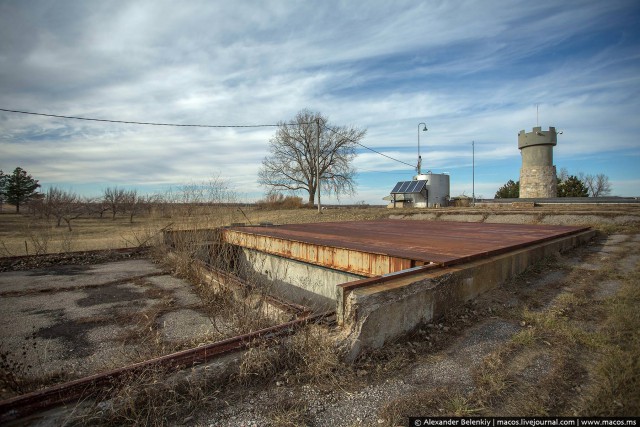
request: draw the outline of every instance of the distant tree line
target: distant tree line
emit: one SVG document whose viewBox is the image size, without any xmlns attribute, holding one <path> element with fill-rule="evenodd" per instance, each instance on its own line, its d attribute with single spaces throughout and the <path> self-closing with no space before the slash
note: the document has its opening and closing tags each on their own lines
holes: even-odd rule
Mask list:
<svg viewBox="0 0 640 427">
<path fill-rule="evenodd" d="M 113 221 L 117 215 L 127 216 L 130 222 L 133 222 L 133 218 L 143 210 L 149 211 L 151 207 L 161 202 L 158 196 L 140 196 L 137 191 L 116 187 L 109 187 L 104 189 L 102 195 L 95 197 L 89 197 L 81 196 L 72 191 L 63 189 L 56 186 L 48 188 L 45 193 L 36 191 L 41 187 L 38 181 L 18 166 L 11 175 L 0 171 L 0 205 L 7 203 L 15 206 L 17 213 L 25 213 L 24 208 L 28 209 L 26 213 L 47 220 L 54 220 L 58 228 L 64 223 L 71 232 L 72 228 L 72 221 L 80 217 L 97 216 L 102 219 L 107 212 Z"/>
<path fill-rule="evenodd" d="M 603 197 L 611 194 L 612 188 L 608 176 L 601 174 L 593 175 L 580 172 L 577 176 L 569 174 L 566 168 L 562 168 L 557 178 L 557 191 L 558 197 Z M 510 180 L 499 188 L 495 195 L 495 198 L 519 198 L 519 193 L 520 185 L 519 181 Z"/>
<path fill-rule="evenodd" d="M 104 218 L 106 213 L 114 221 L 117 215 L 128 217 L 129 222 L 133 222 L 134 216 L 138 215 L 143 209 L 149 209 L 149 204 L 154 202 L 155 196 L 139 196 L 136 190 L 128 190 L 116 187 L 109 187 L 103 190 L 103 195 L 96 197 L 89 197 L 81 196 L 74 192 L 53 186 L 47 189 L 47 191 L 32 198 L 27 204 L 30 214 L 48 220 L 55 220 L 57 228 L 61 226 L 63 222 L 71 232 L 72 228 L 72 221 L 79 218 L 92 216 Z"/>
<path fill-rule="evenodd" d="M 218 205 L 233 205 L 235 196 L 229 189 L 226 181 L 218 177 L 214 177 L 205 182 L 188 184 L 177 187 L 176 191 L 170 190 L 163 194 L 142 195 L 136 190 L 130 190 L 116 186 L 105 188 L 99 196 L 89 197 L 80 195 L 73 191 L 54 186 L 50 187 L 43 192 L 39 192 L 40 183 L 19 166 L 12 174 L 5 174 L 0 170 L 0 207 L 4 202 L 15 206 L 16 212 L 30 215 L 54 223 L 56 227 L 66 226 L 71 232 L 73 221 L 80 218 L 94 217 L 114 220 L 118 217 L 126 217 L 132 224 L 135 217 L 143 214 L 149 215 L 155 210 L 161 217 L 170 217 L 177 212 L 182 216 L 190 216 L 199 212 L 203 206 Z"/>
</svg>

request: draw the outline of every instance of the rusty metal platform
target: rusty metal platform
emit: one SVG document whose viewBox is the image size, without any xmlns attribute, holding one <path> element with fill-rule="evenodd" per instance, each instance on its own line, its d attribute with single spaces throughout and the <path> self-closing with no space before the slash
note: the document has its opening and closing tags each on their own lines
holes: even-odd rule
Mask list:
<svg viewBox="0 0 640 427">
<path fill-rule="evenodd" d="M 224 230 L 224 237 L 227 242 L 244 247 L 315 264 L 368 276 L 382 275 L 421 265 L 433 263 L 446 266 L 502 253 L 582 231 L 589 227 L 512 224 L 469 223 L 461 222 L 402 220 L 375 220 L 370 221 L 336 222 L 285 225 L 261 227 L 251 226 L 231 227 Z"/>
</svg>

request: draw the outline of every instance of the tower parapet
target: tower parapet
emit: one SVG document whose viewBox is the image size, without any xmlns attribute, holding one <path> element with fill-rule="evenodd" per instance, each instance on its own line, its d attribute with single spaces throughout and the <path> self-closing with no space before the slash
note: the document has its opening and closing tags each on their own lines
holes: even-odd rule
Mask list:
<svg viewBox="0 0 640 427">
<path fill-rule="evenodd" d="M 522 166 L 520 172 L 520 198 L 546 198 L 557 197 L 557 187 L 556 168 L 553 164 L 553 148 L 557 143 L 557 134 L 555 127 L 551 127 L 546 131 L 542 131 L 541 127 L 534 127 L 532 132 L 526 132 L 522 129 L 518 135 L 518 147 L 521 151 L 522 161 Z"/>
</svg>

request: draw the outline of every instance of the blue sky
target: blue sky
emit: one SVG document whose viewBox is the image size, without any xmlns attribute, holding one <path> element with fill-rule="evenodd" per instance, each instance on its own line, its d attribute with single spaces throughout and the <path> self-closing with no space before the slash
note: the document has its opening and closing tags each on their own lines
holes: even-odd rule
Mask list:
<svg viewBox="0 0 640 427">
<path fill-rule="evenodd" d="M 420 134 L 424 169 L 451 174 L 451 195 L 472 194 L 472 140 L 475 144 L 475 195 L 490 198 L 509 179 L 518 180 L 520 162 L 516 133 L 535 127 L 538 104 L 540 126 L 564 131 L 554 151 L 554 164 L 572 174 L 607 174 L 615 195 L 640 197 L 640 4 L 637 0 L 577 1 L 333 1 L 311 2 L 281 1 L 22 1 L 0 0 L 0 108 L 129 121 L 222 125 L 267 124 L 290 120 L 303 108 L 324 113 L 333 125 L 348 125 L 368 129 L 363 144 L 410 164 L 417 162 L 418 123 L 426 121 L 429 131 Z M 217 176 L 225 178 L 246 202 L 262 197 L 266 190 L 257 184 L 257 173 L 275 129 L 211 129 L 158 127 L 76 121 L 0 112 L 0 168 L 6 172 L 20 165 L 46 186 L 56 185 L 88 195 L 99 195 L 104 187 L 120 185 L 151 193 Z M 415 170 L 363 149 L 356 158 L 357 194 L 339 201 L 381 203 L 397 180 L 410 180 Z"/>
</svg>

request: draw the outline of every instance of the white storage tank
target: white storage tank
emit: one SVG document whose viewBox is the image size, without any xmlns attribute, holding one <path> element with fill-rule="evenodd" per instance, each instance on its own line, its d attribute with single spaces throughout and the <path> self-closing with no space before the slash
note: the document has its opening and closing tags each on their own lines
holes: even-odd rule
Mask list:
<svg viewBox="0 0 640 427">
<path fill-rule="evenodd" d="M 446 174 L 429 173 L 418 175 L 415 178 L 420 180 L 425 179 L 427 182 L 427 207 L 441 207 L 448 206 L 448 202 L 450 197 L 450 176 Z"/>
</svg>

